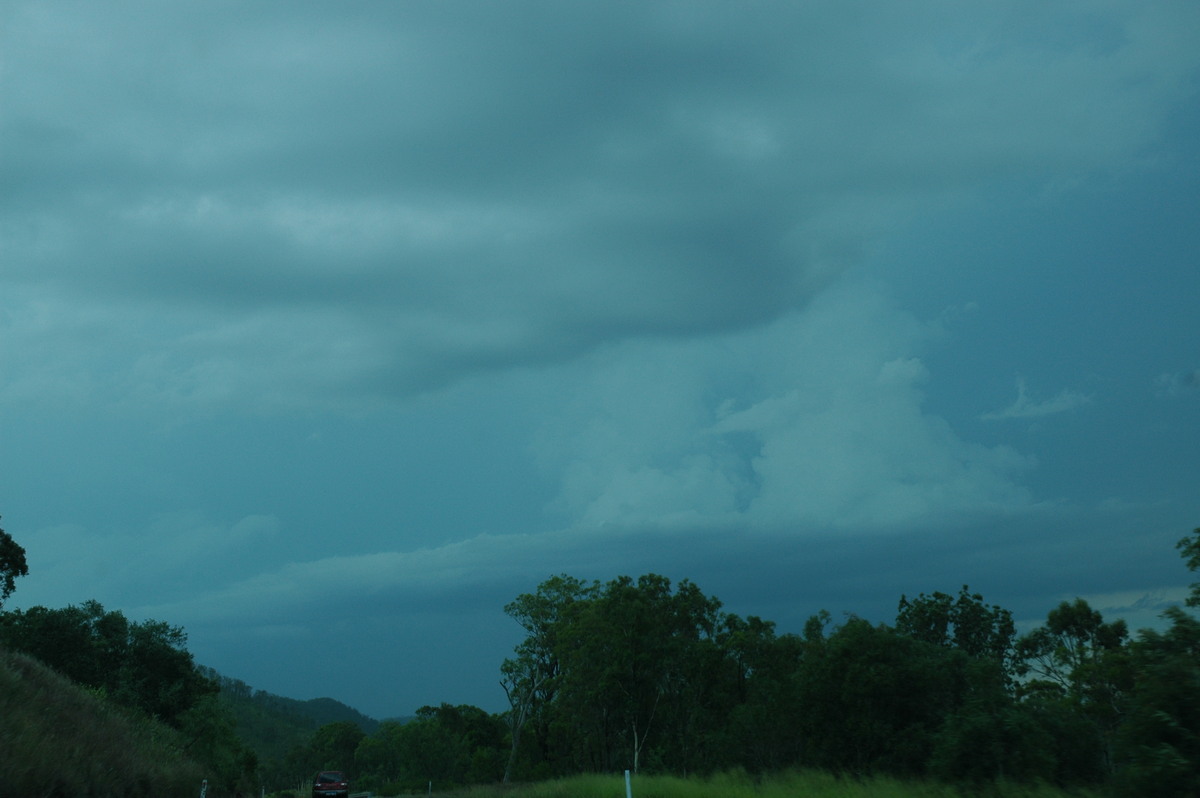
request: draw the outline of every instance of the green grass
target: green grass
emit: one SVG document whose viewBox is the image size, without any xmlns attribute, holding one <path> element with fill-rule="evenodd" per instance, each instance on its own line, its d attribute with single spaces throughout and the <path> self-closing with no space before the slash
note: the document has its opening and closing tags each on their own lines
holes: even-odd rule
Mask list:
<svg viewBox="0 0 1200 798">
<path fill-rule="evenodd" d="M 175 731 L 153 721 L 135 715 L 78 686 L 30 657 L 0 649 L 0 753 L 1 795 L 54 795 L 121 796 L 125 798 L 166 794 L 195 795 L 205 772 L 183 755 L 181 741 Z"/>
<path fill-rule="evenodd" d="M 933 782 L 905 781 L 887 778 L 850 779 L 816 771 L 796 771 L 759 780 L 740 772 L 719 774 L 711 777 L 686 779 L 672 776 L 632 776 L 631 781 L 633 798 L 984 798 L 1099 798 L 1099 794 L 1087 792 L 1067 792 L 1044 785 L 996 784 L 970 788 L 962 788 Z M 526 785 L 475 787 L 444 793 L 434 793 L 442 798 L 626 798 L 624 775 L 584 775 Z"/>
</svg>

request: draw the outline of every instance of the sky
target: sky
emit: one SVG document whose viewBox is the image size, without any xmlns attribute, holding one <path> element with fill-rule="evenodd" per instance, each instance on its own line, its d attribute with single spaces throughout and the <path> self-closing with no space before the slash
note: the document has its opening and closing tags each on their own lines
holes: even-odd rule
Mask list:
<svg viewBox="0 0 1200 798">
<path fill-rule="evenodd" d="M 775 621 L 779 633 L 798 632 L 814 612 L 892 622 L 900 597 L 970 587 L 1030 628 L 1075 596 L 1136 628 L 1151 626 L 1192 580 L 1173 545 L 1200 524 L 1200 11 L 1192 0 L 823 2 L 174 2 L 65 3 L 5 0 L 0 15 L 0 523 L 26 551 L 29 569 L 5 609 L 101 602 L 107 608 L 184 627 L 195 660 L 259 689 L 299 699 L 330 696 L 379 719 L 442 703 L 506 709 L 498 668 L 522 637 L 503 605 L 557 573 L 595 581 L 653 573 L 693 582 L 730 612 Z"/>
</svg>

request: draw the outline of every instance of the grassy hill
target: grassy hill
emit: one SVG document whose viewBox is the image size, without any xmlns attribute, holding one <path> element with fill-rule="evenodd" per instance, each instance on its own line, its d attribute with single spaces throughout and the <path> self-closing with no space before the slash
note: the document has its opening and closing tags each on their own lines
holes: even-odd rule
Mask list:
<svg viewBox="0 0 1200 798">
<path fill-rule="evenodd" d="M 0 793 L 7 795 L 130 797 L 170 794 L 196 794 L 206 774 L 201 766 L 184 755 L 184 743 L 177 732 L 157 722 L 140 717 L 79 686 L 30 657 L 0 647 L 0 773 L 4 774 Z"/>
<path fill-rule="evenodd" d="M 99 691 L 83 687 L 32 657 L 0 646 L 0 774 L 0 796 L 46 795 L 51 796 L 86 795 L 97 798 L 197 794 L 202 780 L 209 779 L 209 795 L 216 796 L 214 774 L 187 754 L 188 743 L 177 730 L 109 701 Z M 253 690 L 240 681 L 226 678 L 209 669 L 200 669 L 221 684 L 220 701 L 235 719 L 237 736 L 256 754 L 264 770 L 284 767 L 289 752 L 307 744 L 318 727 L 333 722 L 353 722 L 370 734 L 379 723 L 331 697 L 302 701 Z"/>
</svg>

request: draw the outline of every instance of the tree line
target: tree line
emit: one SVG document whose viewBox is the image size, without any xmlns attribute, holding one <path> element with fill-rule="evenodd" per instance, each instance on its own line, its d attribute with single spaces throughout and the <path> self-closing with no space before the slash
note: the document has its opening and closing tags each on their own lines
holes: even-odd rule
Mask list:
<svg viewBox="0 0 1200 798">
<path fill-rule="evenodd" d="M 442 786 L 495 781 L 524 782 L 588 772 L 639 771 L 687 775 L 734 769 L 766 774 L 792 768 L 817 768 L 852 776 L 885 775 L 983 785 L 998 780 L 1103 788 L 1128 796 L 1200 795 L 1200 622 L 1182 606 L 1164 612 L 1164 629 L 1130 633 L 1124 621 L 1107 621 L 1083 599 L 1059 603 L 1038 628 L 1019 636 L 1011 613 L 964 586 L 957 592 L 901 596 L 892 623 L 874 623 L 852 616 L 837 624 L 826 610 L 812 616 L 798 633 L 781 633 L 772 621 L 732 614 L 692 583 L 649 574 L 601 583 L 558 574 L 504 607 L 526 633 L 499 671 L 510 709 L 494 716 L 471 706 L 424 707 L 409 723 L 384 722 L 373 735 L 344 722 L 321 727 L 308 745 L 294 751 L 296 765 L 350 768 L 366 789 L 422 790 L 429 780 Z M 1199 529 L 1177 544 L 1190 570 L 1200 567 Z M 1185 606 L 1200 606 L 1199 583 L 1195 584 Z"/>
<path fill-rule="evenodd" d="M 194 666 L 182 630 L 157 622 L 133 623 L 93 602 L 60 610 L 37 608 L 0 614 L 0 643 L 30 653 L 105 696 L 182 728 L 231 785 L 264 779 L 278 786 L 297 785 L 320 768 L 346 769 L 362 789 L 395 792 L 473 783 L 531 781 L 586 772 L 638 771 L 687 775 L 734 769 L 764 774 L 792 768 L 818 768 L 848 775 L 888 775 L 982 784 L 998 780 L 1110 787 L 1123 796 L 1200 795 L 1200 621 L 1182 606 L 1166 610 L 1162 629 L 1130 632 L 1123 621 L 1108 622 L 1082 599 L 1060 603 L 1037 629 L 1018 636 L 1011 613 L 964 586 L 957 592 L 901 596 L 892 623 L 874 623 L 852 616 L 837 624 L 826 610 L 811 617 L 798 632 L 781 633 L 770 620 L 724 612 L 720 601 L 691 582 L 650 574 L 600 583 L 558 574 L 503 608 L 526 634 L 498 671 L 510 708 L 495 715 L 473 706 L 425 706 L 409 721 L 385 721 L 369 731 L 350 719 L 324 724 L 272 761 L 259 761 L 234 731 L 230 701 L 250 688 Z M 1200 569 L 1199 528 L 1177 544 L 1189 570 Z M 1184 603 L 1189 608 L 1200 606 L 1199 582 Z"/>
</svg>

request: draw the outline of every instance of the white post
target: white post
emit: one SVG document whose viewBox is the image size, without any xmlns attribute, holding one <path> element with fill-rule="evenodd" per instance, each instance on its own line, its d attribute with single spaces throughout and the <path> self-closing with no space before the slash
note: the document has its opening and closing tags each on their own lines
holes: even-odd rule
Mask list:
<svg viewBox="0 0 1200 798">
<path fill-rule="evenodd" d="M 630 772 L 627 768 L 624 772 L 625 776 L 626 798 L 632 798 L 631 781 L 630 776 Z"/>
</svg>

